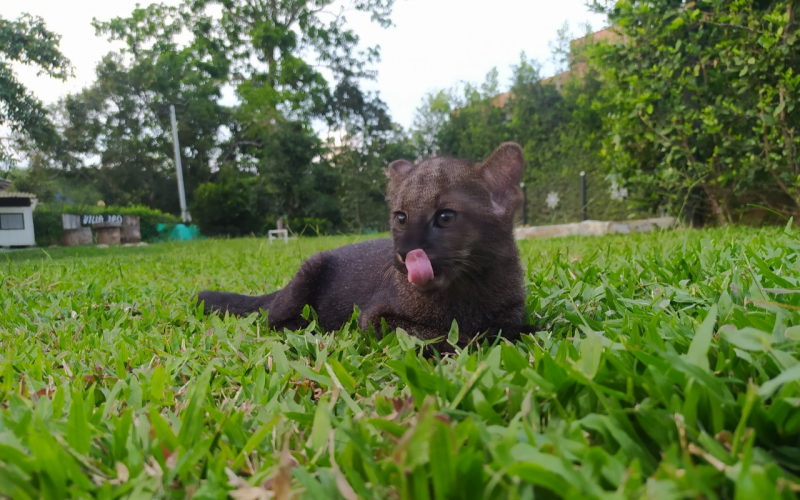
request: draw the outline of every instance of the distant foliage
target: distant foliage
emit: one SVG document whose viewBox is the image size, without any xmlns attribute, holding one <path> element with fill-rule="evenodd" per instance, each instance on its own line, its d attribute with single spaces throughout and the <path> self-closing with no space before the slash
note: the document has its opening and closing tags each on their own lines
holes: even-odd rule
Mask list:
<svg viewBox="0 0 800 500">
<path fill-rule="evenodd" d="M 401 158 L 415 160 L 416 150 L 413 143 L 404 130 L 395 124 L 388 124 L 381 130 L 372 129 L 362 121 L 349 125 L 346 134 L 335 143 L 328 143 L 330 176 L 336 182 L 335 201 L 342 215 L 342 222 L 338 230 L 345 232 L 371 232 L 388 230 L 389 213 L 385 198 L 386 168 L 390 162 Z"/>
<path fill-rule="evenodd" d="M 486 82 L 480 86 L 466 84 L 460 94 L 453 91 L 452 112 L 439 133 L 439 153 L 475 160 L 481 160 L 487 156 L 501 143 L 513 136 L 509 126 L 509 116 L 506 110 L 495 101 L 501 91 L 497 83 L 497 71 L 492 69 L 487 75 Z"/>
<path fill-rule="evenodd" d="M 429 96 L 418 112 L 418 117 L 432 116 L 437 109 L 453 109 L 446 119 L 437 121 L 435 130 L 425 135 L 435 137 L 435 146 L 427 146 L 441 153 L 480 161 L 502 141 L 516 141 L 524 147 L 527 165 L 524 179 L 527 198 L 525 212 L 529 224 L 549 224 L 581 220 L 581 171 L 587 175 L 587 204 L 589 218 L 607 220 L 624 219 L 638 212 L 630 209 L 626 197 L 614 196 L 613 184 L 602 161 L 601 153 L 603 134 L 602 112 L 597 107 L 601 84 L 595 71 L 587 71 L 582 78 L 575 75 L 566 80 L 560 88 L 553 82 L 543 82 L 538 64 L 525 58 L 524 53 L 520 63 L 513 68 L 513 85 L 505 96 L 500 95 L 496 72 L 491 72 L 482 86 L 466 85 L 461 92 L 453 90 Z M 440 103 L 445 97 L 450 98 L 447 107 Z"/>
<path fill-rule="evenodd" d="M 786 215 L 800 215 L 800 108 L 800 41 L 798 37 L 797 2 L 750 0 L 709 0 L 702 2 L 678 2 L 671 0 L 621 1 L 610 7 L 601 7 L 624 39 L 612 45 L 598 45 L 591 55 L 606 84 L 602 94 L 609 111 L 605 122 L 610 132 L 604 144 L 606 164 L 631 186 L 633 195 L 650 207 L 666 205 L 674 212 L 687 212 L 696 222 L 713 221 L 721 225 L 751 217 L 755 204 Z"/>
<path fill-rule="evenodd" d="M 94 205 L 101 201 L 105 202 L 104 197 L 99 188 L 95 171 L 87 169 L 64 170 L 53 167 L 44 155 L 36 153 L 29 156 L 29 162 L 26 168 L 13 168 L 4 174 L 12 183 L 12 190 L 35 194 L 40 202 L 47 203 L 63 203 L 85 205 Z"/>
<path fill-rule="evenodd" d="M 555 82 L 542 83 L 533 64 L 523 61 L 515 70 L 514 81 L 506 107 L 509 118 L 510 137 L 523 145 L 527 162 L 526 181 L 528 222 L 533 224 L 574 222 L 581 220 L 581 172 L 585 173 L 587 188 L 587 217 L 598 220 L 618 220 L 648 213 L 630 209 L 627 198 L 613 198 L 613 185 L 600 158 L 603 130 L 602 114 L 596 107 L 601 84 L 595 72 L 589 70 L 581 76 L 573 75 L 558 87 Z M 559 202 L 555 208 L 549 207 L 547 200 L 549 193 L 557 193 Z"/>
<path fill-rule="evenodd" d="M 551 44 L 555 65 L 571 73 L 543 81 L 536 63 L 523 59 L 515 68 L 511 91 L 503 95 L 492 72 L 483 86 L 466 85 L 463 92 L 453 90 L 429 94 L 417 114 L 424 150 L 480 159 L 498 142 L 512 139 L 524 145 L 527 161 L 528 220 L 533 223 L 572 221 L 580 219 L 580 171 L 586 172 L 589 218 L 615 219 L 667 212 L 695 224 L 762 223 L 800 215 L 800 110 L 796 109 L 800 95 L 800 48 L 796 2 L 751 0 L 686 2 L 668 0 L 632 1 L 593 1 L 593 9 L 607 14 L 613 30 L 620 38 L 596 43 L 592 35 L 570 45 L 568 27 L 558 30 L 558 40 Z M 558 195 L 559 203 L 547 203 L 548 195 Z"/>
</svg>

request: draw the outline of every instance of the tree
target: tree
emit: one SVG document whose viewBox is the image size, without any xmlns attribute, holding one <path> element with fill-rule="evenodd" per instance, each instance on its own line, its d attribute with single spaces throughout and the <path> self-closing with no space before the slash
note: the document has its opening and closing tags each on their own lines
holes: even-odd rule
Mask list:
<svg viewBox="0 0 800 500">
<path fill-rule="evenodd" d="M 439 136 L 450 118 L 450 114 L 453 110 L 451 106 L 454 101 L 454 97 L 450 90 L 440 90 L 436 92 L 429 92 L 423 98 L 421 104 L 417 107 L 413 121 L 412 130 L 413 141 L 416 149 L 415 158 L 423 159 L 437 155 L 439 151 Z"/>
<path fill-rule="evenodd" d="M 125 47 L 121 52 L 107 54 L 96 69 L 97 81 L 79 94 L 69 96 L 62 102 L 60 111 L 69 153 L 56 159 L 67 169 L 88 167 L 96 171 L 95 178 L 106 202 L 120 205 L 143 204 L 176 214 L 179 208 L 172 151 L 169 106 L 174 105 L 180 122 L 179 135 L 187 194 L 191 197 L 197 185 L 208 180 L 219 150 L 219 136 L 231 112 L 219 103 L 230 65 L 222 46 L 206 37 L 209 19 L 175 7 L 154 4 L 144 8 L 137 8 L 130 17 L 105 23 L 94 21 L 99 34 L 107 34 L 111 40 L 125 41 Z M 185 44 L 177 41 L 182 36 L 189 38 Z"/>
<path fill-rule="evenodd" d="M 451 102 L 452 111 L 446 126 L 442 128 L 438 135 L 440 153 L 478 161 L 487 156 L 501 143 L 510 139 L 508 128 L 509 117 L 505 111 L 500 93 L 497 69 L 492 69 L 487 75 L 483 84 L 479 86 L 468 83 L 464 85 L 460 97 L 454 89 L 449 92 L 453 98 Z"/>
<path fill-rule="evenodd" d="M 800 112 L 797 108 L 800 86 L 800 44 L 794 1 L 716 0 L 692 3 L 671 0 L 619 1 L 612 7 L 599 5 L 624 38 L 613 45 L 598 45 L 592 56 L 594 66 L 602 72 L 606 87 L 604 99 L 611 113 L 608 118 L 607 163 L 630 184 L 640 200 L 652 206 L 665 204 L 675 212 L 688 210 L 696 221 L 712 220 L 721 225 L 738 220 L 758 205 L 783 214 L 800 215 L 800 162 L 798 157 Z"/>
<path fill-rule="evenodd" d="M 347 231 L 361 231 L 388 230 L 387 206 L 385 201 L 386 169 L 389 163 L 397 159 L 406 158 L 414 159 L 416 152 L 410 139 L 399 126 L 389 123 L 390 128 L 365 136 L 358 132 L 356 127 L 349 127 L 337 142 L 328 146 L 332 154 L 330 162 L 338 176 L 337 202 L 341 210 L 344 227 Z"/>
<path fill-rule="evenodd" d="M 285 2 L 270 0 L 195 0 L 185 4 L 193 12 L 206 12 L 215 6 L 222 9 L 221 19 L 211 26 L 209 32 L 224 43 L 233 63 L 232 79 L 243 102 L 242 111 L 251 114 L 254 121 L 277 110 L 285 117 L 302 119 L 311 116 L 334 117 L 337 110 L 332 110 L 331 88 L 322 71 L 326 69 L 336 82 L 351 84 L 359 79 L 375 77 L 369 65 L 380 57 L 378 47 L 359 50 L 359 37 L 347 24 L 347 11 L 352 9 L 369 13 L 374 21 L 385 27 L 391 24 L 389 18 L 394 0 L 352 0 L 340 4 L 337 10 L 334 0 L 296 0 Z"/>
<path fill-rule="evenodd" d="M 322 122 L 338 128 L 382 104 L 377 97 L 361 91 L 360 81 L 374 76 L 369 64 L 378 58 L 378 48 L 360 49 L 358 35 L 348 27 L 345 9 L 327 0 L 279 2 L 268 0 L 188 0 L 176 7 L 156 4 L 134 10 L 131 16 L 94 23 L 98 34 L 126 44 L 122 52 L 109 54 L 97 68 L 97 82 L 84 92 L 66 99 L 62 107 L 70 154 L 58 159 L 65 168 L 93 168 L 103 191 L 112 203 L 142 203 L 175 213 L 177 207 L 168 105 L 175 104 L 187 192 L 190 204 L 199 185 L 217 180 L 235 186 L 231 169 L 241 172 L 243 178 L 258 177 L 246 183 L 258 199 L 270 199 L 266 206 L 273 216 L 290 220 L 325 219 L 334 227 L 342 222 L 335 201 L 336 174 L 324 160 L 325 152 L 311 125 Z M 374 21 L 387 26 L 393 0 L 353 0 L 345 6 L 370 13 Z M 391 123 L 387 114 L 371 113 L 381 124 L 362 121 L 362 133 L 369 135 Z M 233 89 L 238 102 L 234 105 L 222 105 L 223 89 Z M 211 187 L 202 200 L 213 200 Z M 229 172 L 218 176 L 216 170 Z"/>
<path fill-rule="evenodd" d="M 555 73 L 558 74 L 569 70 L 570 65 L 572 33 L 571 34 L 569 24 L 566 20 L 557 31 L 555 40 L 549 42 L 548 45 L 551 51 L 551 58 Z"/>
<path fill-rule="evenodd" d="M 15 137 L 0 138 L 0 161 L 13 162 L 13 157 L 9 144 L 15 139 L 31 141 L 37 147 L 49 150 L 56 148 L 58 144 L 58 135 L 42 103 L 20 83 L 11 67 L 12 62 L 36 66 L 40 69 L 40 73 L 65 81 L 72 73 L 70 62 L 59 50 L 60 36 L 49 31 L 41 18 L 23 14 L 15 22 L 0 17 L 0 126 L 7 126 Z"/>
</svg>

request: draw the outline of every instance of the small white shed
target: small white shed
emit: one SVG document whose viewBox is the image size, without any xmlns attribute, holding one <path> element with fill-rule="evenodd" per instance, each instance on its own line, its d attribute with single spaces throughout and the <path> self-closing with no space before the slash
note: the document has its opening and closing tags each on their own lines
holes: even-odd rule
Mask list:
<svg viewBox="0 0 800 500">
<path fill-rule="evenodd" d="M 2 191 L 0 195 L 0 247 L 35 246 L 35 241 L 33 221 L 33 211 L 37 202 L 35 195 L 27 193 L 19 193 Z"/>
</svg>

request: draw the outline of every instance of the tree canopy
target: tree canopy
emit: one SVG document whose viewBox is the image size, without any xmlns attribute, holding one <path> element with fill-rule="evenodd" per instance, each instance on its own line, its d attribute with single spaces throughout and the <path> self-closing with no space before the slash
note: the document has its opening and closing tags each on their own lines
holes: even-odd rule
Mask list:
<svg viewBox="0 0 800 500">
<path fill-rule="evenodd" d="M 340 208 L 350 184 L 364 181 L 333 162 L 353 150 L 361 160 L 355 163 L 370 165 L 369 183 L 382 187 L 375 174 L 385 165 L 379 155 L 396 128 L 379 96 L 362 90 L 361 81 L 375 77 L 372 65 L 379 57 L 378 47 L 362 47 L 359 36 L 349 27 L 348 16 L 354 11 L 369 15 L 378 25 L 389 26 L 393 0 L 355 0 L 345 3 L 319 0 L 295 1 L 247 0 L 188 0 L 177 6 L 157 4 L 137 8 L 127 17 L 93 22 L 98 35 L 123 44 L 123 50 L 106 55 L 96 69 L 96 82 L 78 94 L 67 96 L 58 110 L 67 146 L 62 154 L 51 157 L 51 165 L 59 167 L 63 176 L 89 174 L 107 203 L 146 205 L 174 213 L 178 210 L 168 106 L 175 105 L 187 195 L 206 228 L 223 229 L 212 205 L 222 199 L 242 201 L 234 211 L 252 218 L 234 231 L 259 232 L 279 219 L 321 224 L 330 230 L 358 226 L 362 216 Z M 326 142 L 319 133 L 326 128 L 347 133 L 346 145 Z M 237 193 L 246 185 L 248 193 Z"/>
<path fill-rule="evenodd" d="M 37 191 L 44 200 L 60 195 L 83 203 L 98 198 L 115 205 L 139 204 L 178 213 L 169 112 L 170 104 L 176 108 L 187 195 L 191 210 L 206 234 L 258 234 L 282 221 L 296 231 L 329 232 L 386 229 L 383 168 L 395 158 L 422 159 L 441 153 L 479 160 L 505 140 L 520 142 L 526 153 L 527 220 L 536 224 L 579 220 L 581 171 L 588 180 L 588 216 L 601 220 L 665 212 L 699 223 L 761 222 L 772 216 L 800 215 L 800 175 L 797 101 L 800 87 L 796 2 L 785 0 L 709 0 L 701 3 L 670 0 L 595 1 L 592 8 L 607 15 L 610 26 L 597 40 L 587 25 L 585 38 L 575 42 L 565 24 L 551 45 L 553 67 L 566 72 L 544 79 L 539 63 L 522 56 L 507 88 L 493 69 L 482 84 L 466 83 L 424 95 L 410 131 L 395 124 L 379 94 L 363 90 L 365 81 L 374 78 L 379 48 L 363 46 L 349 18 L 355 12 L 388 27 L 394 0 L 185 0 L 179 6 L 156 4 L 136 8 L 129 16 L 94 22 L 96 33 L 124 46 L 102 58 L 93 84 L 59 103 L 52 122 L 41 104 L 19 88 L 4 83 L 0 104 L 14 132 L 26 134 L 29 169 L 15 184 Z M 66 77 L 70 65 L 57 51 L 58 37 L 46 31 L 41 21 L 28 17 L 0 25 L 0 82 L 12 59 L 39 65 L 52 76 Z M 26 104 L 11 108 L 9 98 Z"/>
</svg>

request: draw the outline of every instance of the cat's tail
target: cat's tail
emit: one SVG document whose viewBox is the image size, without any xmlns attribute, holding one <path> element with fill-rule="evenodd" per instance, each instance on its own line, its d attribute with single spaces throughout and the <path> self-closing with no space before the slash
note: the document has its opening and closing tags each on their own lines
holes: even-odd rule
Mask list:
<svg viewBox="0 0 800 500">
<path fill-rule="evenodd" d="M 216 311 L 223 312 L 227 312 L 233 315 L 240 316 L 246 315 L 252 313 L 259 313 L 267 310 L 276 293 L 260 296 L 250 296 L 232 293 L 213 291 L 202 291 L 193 298 L 193 303 L 198 304 L 202 303 L 206 314 Z"/>
</svg>

